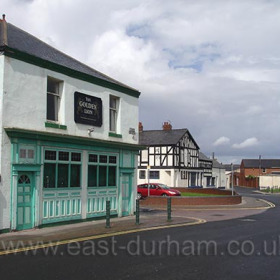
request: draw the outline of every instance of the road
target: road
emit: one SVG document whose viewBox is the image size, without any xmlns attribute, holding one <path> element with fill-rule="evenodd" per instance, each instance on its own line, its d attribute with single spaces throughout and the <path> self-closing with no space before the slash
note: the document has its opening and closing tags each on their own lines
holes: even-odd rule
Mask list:
<svg viewBox="0 0 280 280">
<path fill-rule="evenodd" d="M 280 195 L 269 195 L 253 194 L 250 190 L 240 190 L 248 195 L 263 198 L 274 203 L 276 207 L 256 215 L 233 219 L 206 223 L 194 226 L 182 227 L 150 231 L 82 242 L 10 255 L 0 257 L 0 267 L 1 279 L 83 279 L 174 279 L 224 279 L 228 280 L 259 279 L 280 279 L 280 215 L 279 211 L 280 201 Z"/>
</svg>

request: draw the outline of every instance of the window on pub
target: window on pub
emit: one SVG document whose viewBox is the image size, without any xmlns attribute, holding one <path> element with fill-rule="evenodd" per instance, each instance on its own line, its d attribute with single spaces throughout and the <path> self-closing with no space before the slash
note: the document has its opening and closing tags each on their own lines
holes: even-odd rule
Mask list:
<svg viewBox="0 0 280 280">
<path fill-rule="evenodd" d="M 89 154 L 88 167 L 88 187 L 116 187 L 117 185 L 117 158 L 115 155 L 111 155 L 107 156 L 108 155 Z"/>
<path fill-rule="evenodd" d="M 60 87 L 62 82 L 56 79 L 49 77 L 48 76 L 47 85 L 47 120 L 54 121 L 58 121 L 59 110 L 60 102 Z"/>
<path fill-rule="evenodd" d="M 77 187 L 81 187 L 81 163 L 82 165 L 81 157 L 81 153 L 77 152 L 64 151 L 50 150 L 45 150 L 44 165 L 44 188 L 60 188 Z"/>
<path fill-rule="evenodd" d="M 119 98 L 112 96 L 110 96 L 110 105 L 109 103 L 110 111 L 110 126 L 109 130 L 116 133 L 117 131 L 117 126 L 118 108 Z"/>
</svg>

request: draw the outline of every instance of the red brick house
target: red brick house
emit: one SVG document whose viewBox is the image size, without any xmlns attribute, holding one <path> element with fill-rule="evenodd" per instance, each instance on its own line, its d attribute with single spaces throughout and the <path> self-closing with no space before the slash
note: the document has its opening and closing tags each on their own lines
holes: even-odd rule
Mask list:
<svg viewBox="0 0 280 280">
<path fill-rule="evenodd" d="M 256 189 L 259 185 L 259 179 L 258 181 L 259 176 L 270 174 L 280 174 L 280 159 L 263 159 L 259 158 L 261 159 L 244 159 L 241 161 L 240 172 L 240 185 L 243 186 L 252 187 L 256 187 Z"/>
</svg>

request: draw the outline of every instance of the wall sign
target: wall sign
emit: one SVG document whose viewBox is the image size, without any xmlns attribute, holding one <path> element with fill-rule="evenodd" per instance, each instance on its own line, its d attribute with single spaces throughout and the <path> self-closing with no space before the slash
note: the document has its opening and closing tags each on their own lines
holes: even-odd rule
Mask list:
<svg viewBox="0 0 280 280">
<path fill-rule="evenodd" d="M 75 92 L 74 95 L 74 119 L 76 123 L 78 123 L 90 125 L 100 127 L 102 126 L 102 99 L 100 98 L 84 94 L 79 92 Z"/>
</svg>

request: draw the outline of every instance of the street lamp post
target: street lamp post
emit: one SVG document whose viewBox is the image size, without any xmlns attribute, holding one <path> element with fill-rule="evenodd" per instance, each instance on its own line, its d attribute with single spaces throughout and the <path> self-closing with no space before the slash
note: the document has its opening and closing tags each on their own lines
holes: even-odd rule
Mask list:
<svg viewBox="0 0 280 280">
<path fill-rule="evenodd" d="M 233 163 L 231 163 L 231 178 L 232 192 L 232 197 L 234 195 L 233 184 L 233 174 L 234 176 L 233 169 Z"/>
<path fill-rule="evenodd" d="M 150 177 L 150 165 L 147 166 L 148 178 L 148 198 L 150 195 L 150 183 L 149 185 Z"/>
</svg>

